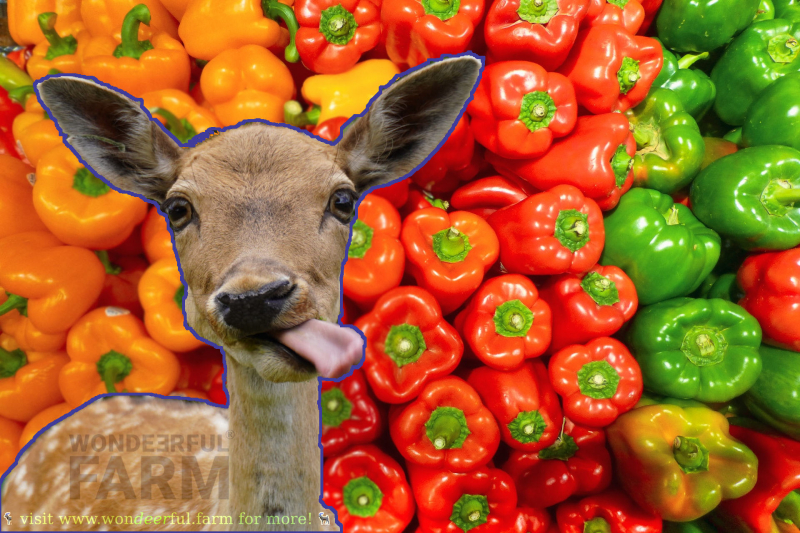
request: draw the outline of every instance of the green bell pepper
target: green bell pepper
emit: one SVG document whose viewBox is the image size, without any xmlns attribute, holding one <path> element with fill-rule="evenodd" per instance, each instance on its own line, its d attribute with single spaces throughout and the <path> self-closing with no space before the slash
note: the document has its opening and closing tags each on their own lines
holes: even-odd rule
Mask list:
<svg viewBox="0 0 800 533">
<path fill-rule="evenodd" d="M 754 146 L 775 144 L 787 146 L 800 150 L 800 96 L 800 73 L 790 73 L 774 82 L 761 93 L 748 109 L 742 129 L 742 145 L 747 146 Z"/>
<path fill-rule="evenodd" d="M 691 522 L 669 522 L 665 521 L 663 524 L 663 533 L 717 533 L 718 530 L 703 519 L 699 519 Z"/>
<path fill-rule="evenodd" d="M 720 236 L 700 223 L 686 206 L 674 203 L 671 197 L 651 189 L 635 188 L 622 196 L 617 207 L 605 217 L 606 243 L 599 263 L 606 265 L 614 265 L 622 269 L 634 282 L 641 306 L 651 304 L 692 293 L 713 269 L 720 255 Z"/>
<path fill-rule="evenodd" d="M 761 0 L 758 10 L 754 19 L 754 22 L 758 22 L 764 20 L 771 20 L 775 18 L 775 8 L 773 0 Z"/>
<path fill-rule="evenodd" d="M 757 13 L 761 0 L 665 0 L 659 12 L 656 23 L 658 36 L 667 48 L 680 52 L 694 52 L 699 53 L 716 49 L 724 45 L 750 25 Z"/>
<path fill-rule="evenodd" d="M 800 353 L 762 345 L 760 349 L 763 368 L 759 378 L 747 393 L 743 397 L 745 405 L 756 418 L 796 440 L 800 440 Z"/>
<path fill-rule="evenodd" d="M 641 367 L 644 387 L 658 394 L 679 398 L 693 399 L 703 402 L 726 402 L 744 393 L 755 383 L 761 371 L 761 358 L 758 351 L 762 335 L 761 327 L 755 318 L 737 304 L 720 299 L 677 298 L 646 307 L 636 314 L 627 335 L 629 348 Z"/>
<path fill-rule="evenodd" d="M 714 84 L 706 73 L 701 70 L 689 68 L 696 62 L 709 56 L 708 51 L 701 54 L 688 54 L 679 59 L 661 43 L 664 60 L 662 68 L 651 87 L 655 88 L 660 87 L 674 91 L 680 99 L 684 107 L 685 111 L 697 119 L 701 118 L 713 105 L 716 94 L 716 89 Z"/>
<path fill-rule="evenodd" d="M 792 248 L 800 244 L 800 151 L 782 146 L 758 146 L 744 149 L 715 161 L 697 176 L 691 186 L 690 198 L 693 211 L 699 220 L 722 235 L 730 238 L 739 246 L 748 250 L 783 250 Z"/>
<path fill-rule="evenodd" d="M 634 160 L 634 186 L 654 189 L 666 194 L 671 194 L 688 185 L 698 173 L 705 154 L 705 143 L 695 120 L 685 111 L 678 94 L 668 89 L 659 88 L 651 92 L 643 102 L 626 112 L 634 138 L 637 144 L 637 150 Z"/>
<path fill-rule="evenodd" d="M 729 273 L 718 275 L 712 272 L 703 282 L 694 295 L 699 298 L 713 299 L 717 298 L 736 303 L 744 297 L 744 293 L 738 284 L 736 273 Z"/>
<path fill-rule="evenodd" d="M 762 91 L 779 78 L 787 74 L 800 71 L 800 22 L 794 22 L 784 19 L 775 19 L 754 23 L 733 41 L 712 70 L 711 77 L 716 86 L 717 92 L 714 108 L 719 117 L 725 122 L 737 126 L 743 124 L 749 107 Z"/>
</svg>

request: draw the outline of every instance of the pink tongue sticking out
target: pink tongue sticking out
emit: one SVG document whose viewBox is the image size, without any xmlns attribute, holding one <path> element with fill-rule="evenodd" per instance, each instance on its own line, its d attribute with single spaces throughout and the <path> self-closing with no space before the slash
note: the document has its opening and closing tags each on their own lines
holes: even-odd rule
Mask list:
<svg viewBox="0 0 800 533">
<path fill-rule="evenodd" d="M 308 320 L 308 321 L 288 330 L 283 331 L 276 335 L 277 340 L 294 351 L 303 358 L 314 364 L 320 376 L 326 378 L 337 378 L 346 374 L 352 366 L 360 361 L 363 353 L 363 338 L 352 329 L 319 320 Z"/>
</svg>

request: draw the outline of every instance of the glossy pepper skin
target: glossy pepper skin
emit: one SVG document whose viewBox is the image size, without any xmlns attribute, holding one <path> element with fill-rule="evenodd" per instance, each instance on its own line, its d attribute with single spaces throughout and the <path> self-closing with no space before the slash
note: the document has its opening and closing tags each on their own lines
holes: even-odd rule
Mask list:
<svg viewBox="0 0 800 533">
<path fill-rule="evenodd" d="M 659 515 L 666 521 L 688 521 L 697 519 L 714 509 L 723 500 L 739 498 L 753 489 L 756 479 L 758 460 L 748 447 L 732 438 L 728 432 L 729 424 L 724 415 L 705 407 L 680 407 L 675 405 L 657 404 L 638 408 L 622 415 L 607 430 L 609 443 L 616 461 L 617 477 L 622 487 L 643 510 Z"/>
<path fill-rule="evenodd" d="M 369 391 L 363 372 L 358 368 L 351 375 L 339 382 L 325 381 L 321 382 L 321 392 L 320 409 L 322 422 L 321 439 L 323 455 L 327 457 L 341 453 L 350 446 L 370 443 L 380 435 L 382 427 L 381 414 Z"/>
<path fill-rule="evenodd" d="M 742 0 L 724 3 L 708 0 L 697 1 L 689 0 L 665 0 L 656 20 L 658 35 L 666 47 L 677 52 L 693 52 L 700 53 L 714 50 L 724 45 L 752 23 L 761 0 Z"/>
<path fill-rule="evenodd" d="M 705 146 L 699 127 L 690 114 L 686 113 L 678 95 L 669 89 L 656 89 L 650 93 L 644 101 L 634 108 L 626 112 L 637 148 L 633 166 L 635 186 L 654 189 L 666 194 L 671 194 L 687 186 L 700 170 L 705 152 Z"/>
<path fill-rule="evenodd" d="M 20 423 L 0 417 L 0 473 L 5 473 L 8 468 L 14 463 L 20 447 L 19 442 L 23 427 Z"/>
<path fill-rule="evenodd" d="M 660 517 L 646 512 L 640 508 L 623 492 L 617 489 L 612 489 L 602 493 L 584 498 L 576 502 L 566 502 L 559 505 L 556 511 L 558 525 L 561 533 L 662 533 L 662 521 Z"/>
<path fill-rule="evenodd" d="M 363 332 L 366 338 L 365 359 L 362 367 L 375 395 L 383 402 L 395 404 L 403 403 L 415 398 L 429 381 L 450 374 L 459 363 L 463 352 L 463 344 L 455 329 L 444 320 L 439 305 L 431 294 L 419 287 L 399 287 L 384 294 L 376 303 L 373 309 L 356 321 L 355 326 Z"/>
<path fill-rule="evenodd" d="M 490 176 L 466 183 L 453 192 L 450 203 L 453 208 L 459 210 L 468 210 L 485 218 L 499 209 L 513 205 L 524 200 L 529 196 L 528 189 L 532 190 L 531 186 L 527 186 L 517 180 L 501 176 Z"/>
<path fill-rule="evenodd" d="M 574 86 L 578 104 L 593 114 L 607 113 L 626 110 L 637 105 L 645 98 L 663 63 L 663 58 L 660 45 L 655 39 L 630 35 L 623 27 L 614 25 L 599 25 L 580 33 L 568 58 L 558 71 L 568 77 Z"/>
<path fill-rule="evenodd" d="M 370 309 L 381 295 L 400 285 L 403 276 L 405 264 L 405 252 L 399 239 L 401 227 L 401 218 L 396 208 L 386 199 L 369 193 L 360 203 L 357 212 L 357 219 L 354 223 L 346 262 L 343 271 L 342 284 L 344 295 L 366 310 Z"/>
<path fill-rule="evenodd" d="M 625 116 L 619 113 L 608 113 L 600 115 L 579 117 L 574 128 L 570 134 L 554 142 L 547 152 L 539 158 L 519 159 L 507 159 L 488 152 L 487 159 L 501 174 L 525 180 L 537 189 L 545 191 L 559 185 L 571 185 L 576 187 L 587 197 L 595 201 L 602 210 L 609 210 L 616 206 L 622 194 L 629 190 L 633 182 L 633 157 L 636 151 L 636 143 L 629 129 L 629 123 Z"/>
<path fill-rule="evenodd" d="M 197 104 L 187 93 L 174 89 L 166 89 L 145 93 L 142 97 L 144 105 L 155 119 L 159 120 L 166 128 L 174 136 L 182 143 L 186 143 L 196 135 L 202 133 L 211 128 L 217 128 L 222 125 L 213 113 Z"/>
<path fill-rule="evenodd" d="M 533 452 L 546 448 L 555 442 L 559 434 L 562 416 L 558 399 L 549 382 L 545 366 L 539 361 L 528 361 L 515 370 L 505 371 L 497 370 L 486 367 L 478 367 L 469 374 L 468 382 L 477 390 L 487 407 L 498 421 L 502 440 L 514 449 L 529 452 Z"/>
<path fill-rule="evenodd" d="M 419 286 L 430 292 L 440 304 L 444 314 L 451 313 L 464 303 L 480 285 L 486 272 L 498 258 L 498 239 L 493 229 L 480 217 L 468 212 L 458 212 L 448 213 L 441 209 L 431 207 L 413 212 L 404 220 L 401 235 L 401 240 L 406 251 L 409 272 L 416 280 Z"/>
<path fill-rule="evenodd" d="M 646 15 L 644 7 L 638 0 L 624 0 L 619 2 L 613 3 L 606 0 L 591 0 L 588 15 L 586 19 L 585 25 L 594 26 L 608 24 L 618 25 L 626 29 L 630 34 L 634 35 L 638 33 Z"/>
<path fill-rule="evenodd" d="M 342 454 L 327 458 L 323 467 L 323 490 L 322 501 L 336 510 L 338 518 L 346 530 L 361 533 L 401 533 L 414 516 L 415 507 L 413 495 L 402 466 L 375 446 L 369 445 L 353 446 Z"/>
<path fill-rule="evenodd" d="M 67 403 L 74 408 L 100 394 L 120 392 L 148 392 L 165 395 L 173 391 L 180 373 L 180 366 L 176 356 L 149 337 L 141 321 L 124 309 L 111 307 L 95 309 L 81 318 L 69 332 L 67 340 L 67 352 L 71 360 L 62 370 L 59 379 L 60 388 Z"/>
<path fill-rule="evenodd" d="M 465 114 L 460 117 L 453 130 L 439 149 L 425 164 L 412 174 L 409 180 L 416 184 L 424 190 L 435 194 L 452 192 L 463 183 L 472 180 L 479 172 L 483 163 L 483 153 L 482 148 L 476 147 L 473 132 L 468 118 Z"/>
<path fill-rule="evenodd" d="M 19 309 L 15 309 L 0 316 L 0 330 L 12 336 L 23 351 L 52 352 L 61 350 L 65 346 L 66 338 L 66 331 L 53 334 L 45 333 L 33 325 L 29 317 L 21 314 Z M 4 290 L 0 294 L 0 302 L 5 303 L 8 297 Z"/>
<path fill-rule="evenodd" d="M 800 441 L 800 360 L 796 352 L 789 351 L 762 345 L 759 351 L 762 358 L 762 372 L 759 378 L 743 398 L 745 404 L 754 417 L 796 440 Z"/>
<path fill-rule="evenodd" d="M 96 254 L 100 259 L 106 271 L 106 276 L 102 292 L 97 302 L 97 307 L 111 306 L 125 308 L 139 318 L 143 318 L 143 311 L 138 293 L 139 282 L 148 267 L 147 261 L 136 255 L 128 256 L 114 255 L 112 260 L 107 251 L 97 251 Z"/>
<path fill-rule="evenodd" d="M 603 249 L 605 234 L 601 211 L 594 201 L 586 197 L 576 188 L 570 185 L 559 185 L 546 192 L 536 194 L 517 204 L 500 210 L 490 216 L 488 221 L 500 240 L 500 261 L 508 272 L 530 275 L 545 275 L 588 272 L 596 263 Z"/>
<path fill-rule="evenodd" d="M 694 521 L 684 522 L 669 522 L 665 521 L 663 524 L 663 533 L 718 533 L 718 530 L 703 519 L 699 519 Z"/>
<path fill-rule="evenodd" d="M 800 247 L 782 252 L 754 255 L 747 258 L 738 272 L 738 282 L 744 292 L 744 298 L 738 303 L 757 319 L 763 329 L 765 342 L 800 353 L 800 285 Z"/>
<path fill-rule="evenodd" d="M 573 129 L 577 116 L 577 106 L 572 85 L 563 75 L 548 72 L 538 64 L 522 61 L 506 61 L 486 66 L 474 96 L 466 109 L 471 118 L 471 126 L 478 142 L 499 156 L 514 159 L 537 157 L 546 153 L 555 138 L 564 137 Z"/>
<path fill-rule="evenodd" d="M 606 439 L 604 431 L 591 429 L 575 425 L 570 419 L 565 419 L 563 434 L 549 447 L 534 453 L 529 453 L 517 450 L 512 452 L 502 469 L 510 474 L 518 489 L 520 503 L 533 506 L 548 507 L 560 503 L 574 495 L 579 496 L 598 493 L 606 489 L 612 481 L 611 458 L 605 444 Z"/>
<path fill-rule="evenodd" d="M 171 235 L 164 217 L 157 208 L 151 208 L 141 226 L 141 241 L 147 258 L 150 263 L 154 263 L 160 259 L 176 257 L 173 247 Z"/>
<path fill-rule="evenodd" d="M 36 45 L 46 40 L 38 21 L 38 17 L 41 13 L 52 12 L 58 13 L 58 19 L 55 27 L 56 31 L 62 31 L 81 20 L 80 7 L 82 3 L 78 0 L 25 0 L 10 2 L 8 6 L 8 31 L 14 42 L 21 46 Z"/>
<path fill-rule="evenodd" d="M 685 111 L 698 120 L 704 116 L 714 103 L 716 96 L 716 86 L 706 73 L 699 69 L 690 67 L 697 61 L 708 57 L 708 53 L 698 54 L 688 54 L 680 58 L 675 54 L 667 49 L 662 42 L 662 51 L 664 59 L 662 68 L 654 82 L 653 87 L 660 87 L 675 92 L 683 105 Z"/>
<path fill-rule="evenodd" d="M 29 60 L 26 64 L 26 69 L 32 78 L 36 80 L 49 74 L 53 68 L 60 73 L 75 74 L 82 74 L 82 60 L 83 50 L 92 37 L 81 22 L 76 22 L 59 33 L 55 28 L 58 16 L 55 12 L 40 13 L 37 18 L 41 29 L 46 39 L 36 45 Z"/>
<path fill-rule="evenodd" d="M 23 112 L 22 106 L 11 98 L 7 90 L 0 85 L 0 155 L 4 158 L 7 156 L 19 159 L 20 155 L 12 132 L 14 119 Z"/>
<path fill-rule="evenodd" d="M 26 231 L 37 231 L 47 229 L 36 213 L 33 206 L 31 186 L 26 176 L 33 173 L 33 169 L 15 157 L 7 154 L 0 154 L 0 238 Z"/>
<path fill-rule="evenodd" d="M 145 5 L 152 15 L 152 28 L 159 32 L 164 32 L 174 39 L 178 39 L 178 24 L 159 0 L 80 0 L 81 19 L 92 36 L 111 36 L 118 32 L 123 24 L 126 16 L 134 7 L 141 4 Z M 61 17 L 61 12 L 58 8 L 43 11 L 56 11 Z"/>
<path fill-rule="evenodd" d="M 674 204 L 671 197 L 650 189 L 634 188 L 622 198 L 617 208 L 605 218 L 606 242 L 600 264 L 618 266 L 630 277 L 636 288 L 640 305 L 648 305 L 679 296 L 688 295 L 696 289 L 716 265 L 720 254 L 720 235 L 700 223 L 688 208 L 680 204 Z"/>
<path fill-rule="evenodd" d="M 714 107 L 717 114 L 724 122 L 736 126 L 743 124 L 749 107 L 759 94 L 778 78 L 790 73 L 800 72 L 800 21 L 796 22 L 784 19 L 773 19 L 754 23 L 735 39 L 715 65 L 710 77 L 716 85 L 718 94 Z"/>
<path fill-rule="evenodd" d="M 800 116 L 796 111 L 800 103 L 800 72 L 788 74 L 775 81 L 760 93 L 748 109 L 742 129 L 742 143 L 745 147 L 776 144 L 787 146 L 800 151 L 800 140 L 796 134 L 800 125 Z"/>
<path fill-rule="evenodd" d="M 792 248 L 800 244 L 800 151 L 781 146 L 759 146 L 745 149 L 717 160 L 699 174 L 693 183 L 690 193 L 693 211 L 698 219 L 746 250 L 782 250 Z"/>
<path fill-rule="evenodd" d="M 225 369 L 221 368 L 214 376 L 207 393 L 210 401 L 220 405 L 227 405 L 228 401 L 227 395 L 225 391 L 225 382 L 224 375 Z M 323 454 L 324 452 L 324 444 L 323 442 Z"/>
<path fill-rule="evenodd" d="M 27 98 L 24 105 L 25 111 L 14 118 L 12 129 L 13 135 L 17 142 L 18 150 L 26 163 L 35 168 L 40 158 L 50 150 L 63 144 L 62 139 L 53 122 L 46 114 L 37 97 L 32 93 Z"/>
</svg>

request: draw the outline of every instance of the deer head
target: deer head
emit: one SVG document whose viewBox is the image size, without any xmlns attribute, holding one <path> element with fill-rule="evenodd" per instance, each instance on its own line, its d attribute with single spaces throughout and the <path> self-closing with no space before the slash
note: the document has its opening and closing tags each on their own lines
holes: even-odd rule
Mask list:
<svg viewBox="0 0 800 533">
<path fill-rule="evenodd" d="M 359 358 L 345 362 L 344 370 L 322 356 L 313 357 L 288 348 L 281 333 L 318 318 L 335 323 L 338 316 L 340 272 L 346 253 L 350 225 L 359 196 L 372 187 L 398 179 L 415 169 L 443 140 L 465 106 L 480 73 L 480 60 L 466 56 L 437 61 L 406 75 L 382 91 L 365 114 L 353 122 L 335 147 L 291 128 L 260 122 L 244 123 L 213 136 L 191 148 L 182 147 L 131 98 L 83 77 L 53 76 L 36 84 L 39 96 L 71 146 L 88 167 L 117 190 L 138 195 L 158 204 L 170 223 L 187 290 L 185 306 L 188 323 L 199 335 L 223 347 L 237 363 L 252 368 L 267 381 L 302 381 L 317 375 L 338 376 Z"/>
</svg>

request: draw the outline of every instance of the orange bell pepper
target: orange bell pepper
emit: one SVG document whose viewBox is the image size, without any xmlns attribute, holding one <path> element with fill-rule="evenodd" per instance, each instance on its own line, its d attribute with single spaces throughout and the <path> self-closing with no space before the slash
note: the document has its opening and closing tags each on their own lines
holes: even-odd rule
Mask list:
<svg viewBox="0 0 800 533">
<path fill-rule="evenodd" d="M 190 0 L 162 0 L 161 3 L 178 22 L 179 24 L 183 17 L 188 6 Z"/>
<path fill-rule="evenodd" d="M 105 249 L 112 248 L 124 242 L 147 214 L 148 204 L 139 198 L 111 190 L 107 184 L 96 177 L 78 161 L 77 157 L 66 146 L 60 145 L 44 155 L 37 166 L 35 183 L 33 187 L 33 204 L 41 220 L 56 237 L 66 244 L 94 249 Z"/>
<path fill-rule="evenodd" d="M 174 39 L 178 38 L 178 23 L 159 0 L 80 0 L 81 17 L 86 27 L 93 37 L 110 36 L 117 34 L 120 30 L 128 13 L 139 4 L 144 4 L 152 15 L 152 27 L 154 31 L 166 33 Z M 52 9 L 48 11 L 57 11 L 60 15 L 60 11 Z"/>
<path fill-rule="evenodd" d="M 22 424 L 2 417 L 0 417 L 0 476 L 13 464 L 16 459 L 17 454 L 20 448 L 19 442 L 23 429 Z"/>
<path fill-rule="evenodd" d="M 64 401 L 58 386 L 58 376 L 62 368 L 69 360 L 65 352 L 23 352 L 11 335 L 3 334 L 0 338 L 0 416 L 25 423 L 42 410 Z"/>
<path fill-rule="evenodd" d="M 282 3 L 277 0 L 193 0 L 188 4 L 179 26 L 179 34 L 190 56 L 205 60 L 210 60 L 226 51 L 249 45 L 255 45 L 266 48 L 285 47 L 285 59 L 290 62 L 298 62 L 299 56 L 295 44 L 295 35 L 299 26 L 290 2 Z M 279 25 L 278 18 L 287 24 L 288 32 Z"/>
<path fill-rule="evenodd" d="M 83 248 L 65 246 L 49 232 L 40 231 L 21 233 L 0 239 L 0 284 L 6 291 L 8 298 L 0 307 L 0 315 L 16 309 L 27 316 L 35 327 L 45 333 L 55 334 L 66 331 L 90 308 L 101 292 L 105 274 L 102 264 L 92 252 Z"/>
<path fill-rule="evenodd" d="M 93 76 L 136 97 L 141 97 L 144 93 L 169 88 L 188 91 L 190 78 L 190 59 L 182 44 L 167 33 L 155 30 L 141 32 L 146 40 L 140 40 L 140 24 L 150 25 L 151 16 L 147 6 L 142 3 L 132 8 L 123 21 L 121 32 L 119 36 L 102 35 L 91 39 L 84 50 L 83 59 L 83 74 Z"/>
<path fill-rule="evenodd" d="M 170 232 L 167 226 L 164 216 L 159 213 L 158 209 L 152 208 L 148 213 L 141 227 L 141 239 L 147 258 L 150 263 L 154 263 L 160 259 L 167 258 L 176 259 Z"/>
<path fill-rule="evenodd" d="M 58 15 L 53 12 L 39 14 L 38 21 L 45 38 L 45 40 L 36 45 L 26 65 L 27 72 L 35 80 L 48 75 L 53 69 L 61 73 L 82 74 L 82 68 L 81 62 L 83 51 L 91 36 L 84 27 L 82 22 L 77 22 L 59 32 L 55 28 L 57 21 Z"/>
<path fill-rule="evenodd" d="M 142 96 L 144 104 L 155 118 L 161 121 L 167 128 L 180 142 L 185 143 L 193 137 L 211 128 L 217 128 L 221 126 L 219 121 L 213 113 L 197 104 L 191 96 L 184 92 L 173 89 L 165 89 L 158 91 L 148 92 Z"/>
<path fill-rule="evenodd" d="M 0 238 L 17 233 L 27 231 L 36 231 L 46 229 L 33 208 L 32 191 L 27 175 L 33 173 L 33 169 L 18 159 L 6 154 L 0 154 Z"/>
<path fill-rule="evenodd" d="M 82 317 L 69 332 L 67 342 L 67 352 L 71 361 L 64 366 L 59 377 L 60 388 L 67 403 L 75 407 L 101 394 L 120 392 L 148 392 L 165 395 L 173 391 L 180 373 L 179 361 L 174 354 L 149 337 L 142 322 L 126 310 L 114 307 L 105 307 L 96 309 Z"/>
<path fill-rule="evenodd" d="M 63 143 L 54 123 L 45 112 L 31 87 L 30 94 L 25 101 L 25 111 L 14 118 L 12 126 L 12 132 L 20 150 L 29 164 L 35 168 L 42 155 L 51 149 Z"/>
<path fill-rule="evenodd" d="M 143 310 L 138 295 L 138 284 L 148 265 L 144 258 L 137 256 L 115 255 L 112 260 L 108 251 L 97 251 L 96 254 L 105 267 L 106 273 L 104 286 L 96 305 L 100 307 L 111 306 L 125 308 L 139 318 L 143 318 Z"/>
<path fill-rule="evenodd" d="M 152 338 L 165 347 L 176 352 L 184 352 L 196 349 L 205 344 L 184 327 L 183 303 L 185 288 L 181 280 L 177 262 L 174 257 L 162 259 L 153 264 L 146 270 L 139 283 L 138 290 L 141 303 L 144 310 L 144 322 L 148 332 Z"/>
<path fill-rule="evenodd" d="M 44 333 L 33 325 L 28 317 L 21 314 L 15 309 L 0 317 L 0 331 L 10 335 L 15 338 L 20 347 L 24 351 L 36 351 L 49 352 L 61 350 L 65 346 L 66 340 L 66 331 L 54 334 L 50 334 Z M 5 302 L 8 298 L 4 290 L 0 296 L 0 304 Z"/>
<path fill-rule="evenodd" d="M 13 0 L 7 3 L 9 32 L 13 40 L 21 46 L 36 45 L 46 39 L 39 24 L 38 18 L 41 13 L 52 12 L 58 13 L 58 19 L 54 29 L 60 34 L 75 23 L 81 21 L 81 0 Z"/>
<path fill-rule="evenodd" d="M 200 81 L 202 92 L 216 115 L 224 126 L 230 126 L 247 119 L 259 118 L 278 123 L 283 122 L 283 105 L 295 96 L 294 81 L 287 66 L 271 52 L 262 46 L 254 45 L 247 45 L 240 48 L 227 50 L 221 53 L 209 62 L 203 69 Z"/>
<path fill-rule="evenodd" d="M 61 403 L 46 409 L 35 416 L 25 425 L 20 435 L 19 442 L 19 449 L 22 449 L 39 431 L 52 422 L 60 418 L 70 412 L 74 408 L 66 403 Z"/>
</svg>

